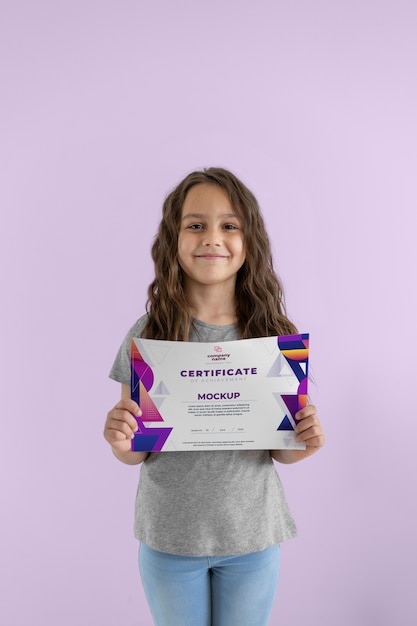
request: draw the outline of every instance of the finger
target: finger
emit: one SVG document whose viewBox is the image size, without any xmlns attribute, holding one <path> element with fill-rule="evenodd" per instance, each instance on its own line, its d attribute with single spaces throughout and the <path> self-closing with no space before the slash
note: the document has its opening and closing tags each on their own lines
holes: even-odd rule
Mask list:
<svg viewBox="0 0 417 626">
<path fill-rule="evenodd" d="M 112 446 L 117 443 L 129 442 L 134 438 L 134 434 L 130 429 L 130 433 L 126 433 L 116 428 L 106 428 L 104 432 L 104 437 L 107 442 Z"/>
<path fill-rule="evenodd" d="M 114 408 L 108 414 L 104 430 L 104 435 L 107 440 L 106 431 L 117 431 L 122 433 L 122 437 L 131 439 L 138 428 L 138 422 L 131 414 L 131 413 L 125 410 Z"/>
<path fill-rule="evenodd" d="M 106 441 L 112 445 L 115 443 L 129 440 L 133 437 L 128 437 L 122 432 L 118 430 L 112 429 L 107 429 L 104 434 Z"/>
<path fill-rule="evenodd" d="M 109 417 L 106 423 L 106 429 L 111 430 L 115 430 L 123 433 L 125 436 L 130 438 L 137 429 L 138 425 L 135 419 L 129 414 L 124 412 L 125 413 L 120 420 L 117 416 L 115 417 Z"/>
<path fill-rule="evenodd" d="M 314 416 L 309 416 L 304 418 L 297 423 L 295 427 L 295 431 L 299 434 L 313 427 L 317 426 L 321 429 L 320 423 L 316 415 L 312 415 Z"/>
<path fill-rule="evenodd" d="M 127 398 L 123 398 L 116 404 L 114 408 L 117 409 L 125 410 L 129 412 L 133 415 L 139 416 L 143 413 L 142 412 L 139 406 L 134 400 Z"/>
<path fill-rule="evenodd" d="M 131 412 L 125 409 L 117 408 L 117 404 L 116 407 L 109 412 L 107 416 L 107 423 L 110 423 L 110 421 L 123 422 L 129 425 L 131 429 L 135 432 L 138 426 L 138 422 Z"/>
<path fill-rule="evenodd" d="M 324 436 L 323 435 L 309 439 L 305 442 L 306 447 L 311 448 L 320 448 L 324 446 L 324 441 L 325 443 Z"/>
<path fill-rule="evenodd" d="M 298 422 L 299 421 L 316 414 L 317 411 L 315 406 L 313 405 L 306 405 L 308 406 L 304 407 L 295 414 L 295 418 Z"/>
<path fill-rule="evenodd" d="M 109 442 L 114 451 L 115 450 L 116 450 L 120 452 L 126 452 L 131 451 L 131 441 L 126 439 L 122 441 L 119 441 Z"/>
<path fill-rule="evenodd" d="M 304 443 L 309 446 L 320 447 L 324 444 L 324 434 L 320 426 L 312 426 L 301 433 L 297 435 L 296 440 L 299 443 Z"/>
</svg>

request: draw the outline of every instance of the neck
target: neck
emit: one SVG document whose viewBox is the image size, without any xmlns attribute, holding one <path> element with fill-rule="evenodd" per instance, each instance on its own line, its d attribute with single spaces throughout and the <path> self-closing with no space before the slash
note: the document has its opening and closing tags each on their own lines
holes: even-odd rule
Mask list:
<svg viewBox="0 0 417 626">
<path fill-rule="evenodd" d="M 190 304 L 192 316 L 199 320 L 211 324 L 220 326 L 233 324 L 237 322 L 235 298 L 234 293 L 219 293 L 218 289 L 212 291 L 205 289 L 204 293 L 194 290 L 191 297 L 189 293 L 187 298 Z"/>
</svg>

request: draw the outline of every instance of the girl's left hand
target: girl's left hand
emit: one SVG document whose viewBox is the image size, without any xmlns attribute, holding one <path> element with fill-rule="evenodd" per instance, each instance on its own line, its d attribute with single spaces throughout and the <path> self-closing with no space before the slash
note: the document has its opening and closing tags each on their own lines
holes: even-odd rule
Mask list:
<svg viewBox="0 0 417 626">
<path fill-rule="evenodd" d="M 299 443 L 305 443 L 307 452 L 313 453 L 324 445 L 325 441 L 324 433 L 314 405 L 308 405 L 295 414 L 295 417 L 298 422 L 294 431 L 297 433 L 296 441 Z"/>
<path fill-rule="evenodd" d="M 296 413 L 295 417 L 297 424 L 295 428 L 297 443 L 303 443 L 307 446 L 305 450 L 291 449 L 287 449 L 271 450 L 271 455 L 273 459 L 281 463 L 288 464 L 300 461 L 310 456 L 319 450 L 324 445 L 325 439 L 322 427 L 316 412 L 316 407 L 312 405 L 308 405 Z"/>
</svg>

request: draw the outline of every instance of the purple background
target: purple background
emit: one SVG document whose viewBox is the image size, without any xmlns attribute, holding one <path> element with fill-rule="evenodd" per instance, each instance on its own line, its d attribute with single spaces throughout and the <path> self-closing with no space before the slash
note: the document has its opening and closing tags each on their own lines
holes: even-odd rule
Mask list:
<svg viewBox="0 0 417 626">
<path fill-rule="evenodd" d="M 281 468 L 281 475 L 299 530 L 299 538 L 284 545 L 282 577 L 272 625 L 411 626 L 417 619 L 415 596 L 416 529 L 416 416 L 415 401 L 417 97 L 417 10 L 414 0 L 318 0 L 198 1 L 15 0 L 2 2 L 0 24 L 1 291 L 2 345 L 1 352 L 2 424 L 0 472 L 2 477 L 0 623 L 5 626 L 151 625 L 137 572 L 133 509 L 138 470 L 116 462 L 102 436 L 105 415 L 119 398 L 119 387 L 106 376 L 126 330 L 142 312 L 152 271 L 149 252 L 165 194 L 192 168 L 217 164 L 234 170 L 258 196 L 273 240 L 275 263 L 285 285 L 289 314 L 303 332 L 311 332 L 312 394 L 327 433 L 327 445 L 319 455 L 301 464 Z"/>
</svg>

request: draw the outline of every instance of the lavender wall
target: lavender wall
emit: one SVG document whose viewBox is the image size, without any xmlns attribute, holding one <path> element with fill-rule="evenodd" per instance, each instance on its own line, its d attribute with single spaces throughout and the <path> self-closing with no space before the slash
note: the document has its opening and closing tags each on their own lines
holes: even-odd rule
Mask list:
<svg viewBox="0 0 417 626">
<path fill-rule="evenodd" d="M 148 253 L 165 193 L 192 168 L 218 164 L 234 170 L 258 195 L 273 239 L 276 266 L 286 287 L 288 310 L 302 331 L 311 332 L 312 394 L 327 432 L 327 446 L 320 454 L 300 465 L 281 468 L 281 474 L 299 529 L 299 538 L 284 545 L 282 578 L 272 625 L 408 626 L 415 625 L 416 497 L 415 321 L 417 122 L 417 9 L 413 0 L 292 0 L 219 0 L 102 1 L 2 0 L 0 21 L 1 73 L 1 242 L 2 393 L 0 474 L 2 479 L 0 624 L 7 626 L 151 625 L 151 619 L 140 587 L 132 529 L 137 470 L 115 462 L 101 435 L 106 411 L 118 400 L 119 388 L 106 376 L 124 332 L 143 311 L 147 285 L 153 275 Z"/>
</svg>

